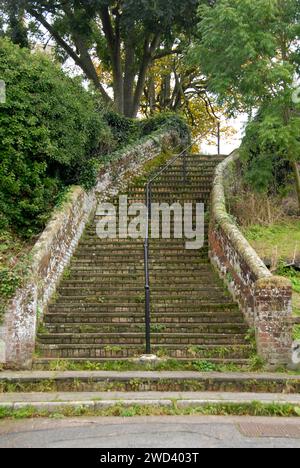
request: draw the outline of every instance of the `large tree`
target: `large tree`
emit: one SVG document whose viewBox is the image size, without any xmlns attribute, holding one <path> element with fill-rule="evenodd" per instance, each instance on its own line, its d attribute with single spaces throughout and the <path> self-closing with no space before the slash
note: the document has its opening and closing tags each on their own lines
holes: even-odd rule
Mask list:
<svg viewBox="0 0 300 468">
<path fill-rule="evenodd" d="M 199 66 L 190 66 L 187 62 L 185 53 L 172 56 L 165 57 L 155 62 L 150 68 L 145 85 L 144 94 L 141 104 L 141 112 L 147 117 L 156 113 L 165 112 L 174 112 L 183 114 L 191 127 L 193 136 L 197 142 L 202 143 L 207 136 L 217 138 L 219 119 L 216 114 L 223 114 L 223 109 L 216 105 L 215 100 L 207 93 L 207 80 L 203 75 Z M 222 132 L 227 134 L 229 129 L 223 127 Z"/>
<path fill-rule="evenodd" d="M 201 35 L 201 43 L 193 49 L 194 60 L 200 65 L 207 76 L 209 89 L 218 95 L 221 103 L 226 104 L 231 111 L 248 111 L 263 108 L 263 115 L 258 136 L 262 148 L 269 148 L 275 143 L 282 157 L 290 162 L 294 170 L 300 208 L 300 179 L 298 165 L 300 158 L 300 122 L 299 101 L 295 97 L 295 79 L 299 78 L 300 64 L 300 0 L 228 0 L 219 0 L 213 8 L 200 7 L 199 12 L 200 18 L 199 31 Z"/>
<path fill-rule="evenodd" d="M 40 0 L 17 0 L 31 18 L 54 40 L 65 58 L 71 57 L 100 92 L 105 102 L 114 104 L 117 111 L 130 117 L 135 117 L 138 112 L 148 71 L 155 60 L 165 56 L 177 54 L 181 48 L 180 35 L 184 34 L 185 38 L 194 32 L 196 24 L 196 10 L 202 0 Z M 105 80 L 99 71 L 112 71 L 112 77 L 113 99 L 108 91 Z M 8 4 L 11 0 L 5 0 Z"/>
</svg>

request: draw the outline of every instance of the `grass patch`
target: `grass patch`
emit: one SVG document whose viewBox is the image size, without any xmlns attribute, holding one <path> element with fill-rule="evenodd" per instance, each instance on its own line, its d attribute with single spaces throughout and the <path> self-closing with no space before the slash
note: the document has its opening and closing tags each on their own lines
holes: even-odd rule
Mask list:
<svg viewBox="0 0 300 468">
<path fill-rule="evenodd" d="M 49 417 L 55 419 L 69 417 L 113 417 L 111 416 L 129 418 L 139 416 L 192 416 L 197 415 L 234 416 L 296 417 L 300 417 L 300 406 L 296 406 L 289 404 L 263 404 L 258 402 L 235 404 L 221 403 L 223 404 L 208 404 L 195 407 L 182 408 L 178 406 L 178 402 L 174 401 L 172 406 L 164 407 L 148 405 L 139 405 L 125 406 L 121 401 L 108 408 L 103 409 L 91 408 L 87 408 L 83 406 L 79 406 L 75 408 L 69 407 L 63 407 L 54 413 L 46 410 L 39 410 L 29 406 L 19 410 L 14 410 L 11 408 L 0 408 L 0 419 L 13 419 L 17 420 L 24 419 Z"/>
<path fill-rule="evenodd" d="M 247 228 L 243 228 L 243 232 L 247 239 L 257 252 L 261 258 L 271 260 L 277 256 L 277 261 L 292 262 L 296 256 L 300 259 L 300 223 L 299 219 L 290 219 L 283 223 L 274 224 L 270 226 L 266 226 L 254 225 Z"/>
</svg>

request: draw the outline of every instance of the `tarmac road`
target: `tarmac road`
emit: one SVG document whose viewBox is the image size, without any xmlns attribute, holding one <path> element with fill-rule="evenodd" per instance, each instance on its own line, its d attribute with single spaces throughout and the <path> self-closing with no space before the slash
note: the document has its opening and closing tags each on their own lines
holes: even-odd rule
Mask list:
<svg viewBox="0 0 300 468">
<path fill-rule="evenodd" d="M 6 420 L 0 421 L 0 448 L 7 448 L 151 448 L 300 448 L 300 419 L 237 417 L 181 417 L 146 417 L 124 418 L 110 418 L 42 419 L 16 421 Z"/>
</svg>

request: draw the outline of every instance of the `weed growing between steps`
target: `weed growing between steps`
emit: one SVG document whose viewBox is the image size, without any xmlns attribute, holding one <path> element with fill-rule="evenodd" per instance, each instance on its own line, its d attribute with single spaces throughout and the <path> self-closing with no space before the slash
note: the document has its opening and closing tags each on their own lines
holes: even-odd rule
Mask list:
<svg viewBox="0 0 300 468">
<path fill-rule="evenodd" d="M 295 379 L 282 379 L 278 380 L 267 377 L 263 380 L 254 377 L 255 375 L 248 379 L 244 380 L 233 377 L 229 380 L 227 374 L 227 378 L 214 379 L 213 377 L 203 378 L 175 380 L 171 378 L 163 377 L 157 379 L 149 377 L 124 378 L 121 381 L 117 378 L 111 377 L 101 380 L 91 378 L 86 380 L 79 377 L 75 378 L 55 379 L 51 380 L 43 379 L 23 381 L 22 380 L 11 382 L 7 380 L 0 381 L 0 394 L 13 393 L 54 393 L 71 392 L 75 393 L 88 392 L 117 392 L 121 393 L 130 392 L 205 392 L 218 391 L 235 393 L 242 392 L 296 394 L 300 392 L 300 381 Z"/>
<path fill-rule="evenodd" d="M 262 371 L 264 368 L 264 363 L 259 356 L 253 354 L 248 365 L 238 365 L 229 363 L 217 364 L 212 361 L 206 360 L 201 360 L 181 361 L 174 359 L 167 359 L 159 361 L 153 365 L 149 364 L 143 364 L 129 360 L 125 361 L 99 362 L 94 362 L 86 361 L 80 362 L 61 360 L 54 361 L 47 365 L 42 365 L 36 364 L 35 367 L 40 370 L 51 371 L 136 371 L 188 371 L 211 372 L 217 372 L 221 373 L 226 372 L 247 372 Z"/>
<path fill-rule="evenodd" d="M 17 420 L 35 418 L 47 418 L 58 419 L 68 417 L 120 417 L 129 418 L 139 416 L 193 416 L 197 415 L 204 416 L 244 416 L 267 417 L 300 417 L 300 406 L 296 406 L 289 404 L 263 404 L 258 402 L 235 404 L 208 404 L 197 407 L 179 408 L 175 399 L 172 406 L 166 407 L 146 405 L 136 405 L 128 406 L 119 402 L 109 408 L 101 409 L 92 409 L 81 406 L 74 408 L 67 407 L 63 408 L 57 413 L 44 410 L 39 410 L 31 406 L 16 410 L 9 408 L 0 408 L 0 419 L 13 419 Z"/>
</svg>

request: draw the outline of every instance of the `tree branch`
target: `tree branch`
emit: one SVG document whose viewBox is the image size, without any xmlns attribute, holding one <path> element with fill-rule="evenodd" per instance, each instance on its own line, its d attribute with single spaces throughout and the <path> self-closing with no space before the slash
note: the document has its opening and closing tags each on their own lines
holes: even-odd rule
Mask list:
<svg viewBox="0 0 300 468">
<path fill-rule="evenodd" d="M 162 51 L 158 53 L 153 57 L 153 61 L 158 60 L 164 58 L 168 56 L 175 55 L 179 55 L 183 52 L 180 48 L 173 50 Z"/>
<path fill-rule="evenodd" d="M 40 22 L 48 31 L 53 37 L 57 43 L 57 44 L 61 46 L 74 61 L 83 71 L 87 76 L 88 78 L 92 80 L 96 87 L 100 92 L 102 96 L 107 103 L 111 102 L 111 99 L 106 92 L 100 81 L 94 66 L 90 57 L 86 49 L 86 51 L 89 61 L 85 55 L 84 57 L 78 56 L 76 52 L 72 48 L 58 33 L 52 25 L 46 20 L 44 16 L 31 8 L 27 8 L 28 13 Z"/>
</svg>

